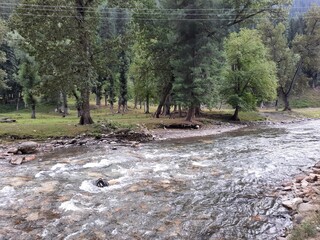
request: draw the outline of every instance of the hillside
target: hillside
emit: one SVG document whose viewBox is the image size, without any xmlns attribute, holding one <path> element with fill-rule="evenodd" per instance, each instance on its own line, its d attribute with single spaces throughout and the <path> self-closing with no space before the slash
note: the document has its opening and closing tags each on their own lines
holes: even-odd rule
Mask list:
<svg viewBox="0 0 320 240">
<path fill-rule="evenodd" d="M 309 8 L 314 4 L 316 4 L 320 6 L 320 0 L 293 0 L 292 10 L 291 11 L 290 15 L 293 16 L 297 16 L 303 14 L 308 11 Z"/>
</svg>

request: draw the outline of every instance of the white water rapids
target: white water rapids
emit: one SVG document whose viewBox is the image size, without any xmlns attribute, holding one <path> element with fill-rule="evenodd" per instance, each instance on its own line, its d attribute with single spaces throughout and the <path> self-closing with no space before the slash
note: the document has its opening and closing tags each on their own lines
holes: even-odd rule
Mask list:
<svg viewBox="0 0 320 240">
<path fill-rule="evenodd" d="M 319 149 L 320 145 L 320 121 L 309 121 L 295 124 L 242 129 L 235 132 L 201 138 L 164 141 L 144 144 L 137 148 L 118 146 L 118 150 L 113 151 L 110 145 L 87 148 L 71 148 L 57 151 L 46 156 L 40 161 L 31 162 L 13 167 L 6 162 L 0 162 L 0 239 L 166 239 L 272 239 L 291 225 L 289 213 L 281 206 L 281 201 L 275 190 L 279 188 L 283 180 L 290 179 L 304 169 L 320 161 Z M 110 180 L 111 186 L 104 188 L 97 188 L 93 183 L 100 177 Z"/>
</svg>

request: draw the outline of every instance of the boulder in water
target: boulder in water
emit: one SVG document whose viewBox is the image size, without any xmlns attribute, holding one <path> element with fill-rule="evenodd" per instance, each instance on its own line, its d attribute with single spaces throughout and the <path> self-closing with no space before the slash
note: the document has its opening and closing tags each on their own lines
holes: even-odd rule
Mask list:
<svg viewBox="0 0 320 240">
<path fill-rule="evenodd" d="M 105 180 L 101 178 L 100 178 L 95 182 L 97 183 L 95 183 L 97 187 L 101 187 L 101 188 L 109 186 L 109 185 L 108 181 Z"/>
<path fill-rule="evenodd" d="M 18 146 L 18 151 L 19 151 L 23 154 L 31 154 L 36 152 L 37 151 L 38 143 L 31 141 L 27 141 L 29 142 L 24 142 Z"/>
</svg>

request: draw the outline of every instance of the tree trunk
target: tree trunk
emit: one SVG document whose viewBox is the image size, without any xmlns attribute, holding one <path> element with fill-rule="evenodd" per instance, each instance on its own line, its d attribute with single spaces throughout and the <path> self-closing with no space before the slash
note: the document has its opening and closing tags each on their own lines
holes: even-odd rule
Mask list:
<svg viewBox="0 0 320 240">
<path fill-rule="evenodd" d="M 148 94 L 147 93 L 146 100 L 146 109 L 145 114 L 149 114 L 150 113 L 149 108 L 149 103 L 150 99 Z"/>
<path fill-rule="evenodd" d="M 32 111 L 31 116 L 32 119 L 36 119 L 36 109 L 35 111 L 36 106 L 35 103 L 32 103 L 31 106 Z"/>
<path fill-rule="evenodd" d="M 68 107 L 67 94 L 64 92 L 62 92 L 62 111 L 63 117 L 64 117 L 69 114 Z"/>
<path fill-rule="evenodd" d="M 19 109 L 20 99 L 20 94 L 18 93 L 16 97 L 16 111 L 20 110 Z"/>
<path fill-rule="evenodd" d="M 89 88 L 85 89 L 82 89 L 81 94 L 81 110 L 80 125 L 94 124 L 92 123 L 94 123 L 90 115 L 90 92 Z"/>
<path fill-rule="evenodd" d="M 195 116 L 198 117 L 201 115 L 201 109 L 200 105 L 196 107 L 195 110 Z"/>
<path fill-rule="evenodd" d="M 164 107 L 164 115 L 166 116 L 170 116 L 171 112 L 171 94 L 169 94 L 166 99 Z"/>
<path fill-rule="evenodd" d="M 121 97 L 119 97 L 118 104 L 118 109 L 117 113 L 120 114 L 121 113 L 121 109 L 122 103 Z"/>
<path fill-rule="evenodd" d="M 238 105 L 235 109 L 234 115 L 231 117 L 231 120 L 236 121 L 240 121 L 239 116 L 239 112 L 240 108 Z"/>
<path fill-rule="evenodd" d="M 81 100 L 80 105 L 81 109 L 80 124 L 81 125 L 93 124 L 93 121 L 90 115 L 90 86 L 89 82 L 91 74 L 91 69 L 90 62 L 93 60 L 92 57 L 90 45 L 90 39 L 88 30 L 86 28 L 86 24 L 87 20 L 85 16 L 87 12 L 94 0 L 86 0 L 88 1 L 80 0 L 75 0 L 76 8 L 76 17 L 78 24 L 77 30 L 79 35 L 79 43 L 82 48 L 83 49 L 79 48 L 81 55 L 85 64 L 83 64 L 81 69 L 82 73 L 81 92 Z"/>
<path fill-rule="evenodd" d="M 161 113 L 161 111 L 166 100 L 168 96 L 172 90 L 174 80 L 174 76 L 172 74 L 171 80 L 165 88 L 164 88 L 162 96 L 160 100 L 160 102 L 156 111 L 154 115 L 157 118 L 159 118 Z"/>
<path fill-rule="evenodd" d="M 283 94 L 283 98 L 284 104 L 285 105 L 283 111 L 291 111 L 290 103 L 289 102 L 289 98 L 287 94 Z"/>
<path fill-rule="evenodd" d="M 110 105 L 110 110 L 113 115 L 114 113 L 114 104 L 111 100 Z"/>
<path fill-rule="evenodd" d="M 179 117 L 182 117 L 182 108 L 180 103 L 178 107 L 179 111 Z"/>
<path fill-rule="evenodd" d="M 102 92 L 102 88 L 101 86 L 97 86 L 96 89 L 96 106 L 100 106 L 99 107 L 101 106 Z"/>
<path fill-rule="evenodd" d="M 134 99 L 134 109 L 138 109 L 138 99 L 136 96 Z"/>
<path fill-rule="evenodd" d="M 72 92 L 76 100 L 77 115 L 79 117 L 81 117 L 81 107 L 80 98 L 77 93 L 75 89 L 72 91 Z"/>
<path fill-rule="evenodd" d="M 195 107 L 193 106 L 191 106 L 188 111 L 186 119 L 186 121 L 192 122 L 193 118 L 194 120 L 195 114 Z"/>
<path fill-rule="evenodd" d="M 106 91 L 104 95 L 105 101 L 105 106 L 108 106 L 108 95 Z"/>
</svg>

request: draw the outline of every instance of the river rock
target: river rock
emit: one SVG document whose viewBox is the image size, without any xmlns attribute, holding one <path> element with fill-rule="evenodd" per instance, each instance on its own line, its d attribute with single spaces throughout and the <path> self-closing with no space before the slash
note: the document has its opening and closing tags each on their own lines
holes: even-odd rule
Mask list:
<svg viewBox="0 0 320 240">
<path fill-rule="evenodd" d="M 309 183 L 304 179 L 303 181 L 302 179 L 301 186 L 303 189 L 304 189 L 308 187 Z"/>
<path fill-rule="evenodd" d="M 317 207 L 309 203 L 301 203 L 298 208 L 298 212 L 301 213 L 310 212 L 312 211 L 316 211 L 317 209 Z"/>
<path fill-rule="evenodd" d="M 320 189 L 316 188 L 317 187 L 312 187 L 312 189 L 316 194 L 320 195 Z"/>
<path fill-rule="evenodd" d="M 23 157 L 12 157 L 10 161 L 11 164 L 14 165 L 21 165 L 24 159 Z"/>
<path fill-rule="evenodd" d="M 314 174 L 310 174 L 308 177 L 307 176 L 305 180 L 310 183 L 313 183 L 317 181 L 318 179 L 318 175 Z"/>
<path fill-rule="evenodd" d="M 17 147 L 12 148 L 8 149 L 7 153 L 16 154 L 18 154 L 19 151 Z"/>
<path fill-rule="evenodd" d="M 283 188 L 283 191 L 291 191 L 292 189 L 292 187 L 291 186 L 287 186 Z"/>
<path fill-rule="evenodd" d="M 283 200 L 282 205 L 287 208 L 294 210 L 297 210 L 299 203 L 300 205 L 303 201 L 303 199 L 301 198 L 293 198 L 295 199 L 284 201 Z"/>
<path fill-rule="evenodd" d="M 306 176 L 304 175 L 300 175 L 299 177 L 298 175 L 295 179 L 296 184 L 297 183 L 301 183 Z"/>
<path fill-rule="evenodd" d="M 320 174 L 320 169 L 318 168 L 313 168 L 313 173 L 316 174 Z"/>
<path fill-rule="evenodd" d="M 28 162 L 36 160 L 36 156 L 34 155 L 30 155 L 25 157 L 24 156 L 23 162 Z"/>
<path fill-rule="evenodd" d="M 31 154 L 36 152 L 37 151 L 38 143 L 32 141 L 28 141 L 23 143 L 18 146 L 18 151 L 22 152 L 24 154 Z"/>
<path fill-rule="evenodd" d="M 315 168 L 316 168 L 320 169 L 320 162 L 319 162 L 315 164 L 314 167 Z"/>
</svg>

